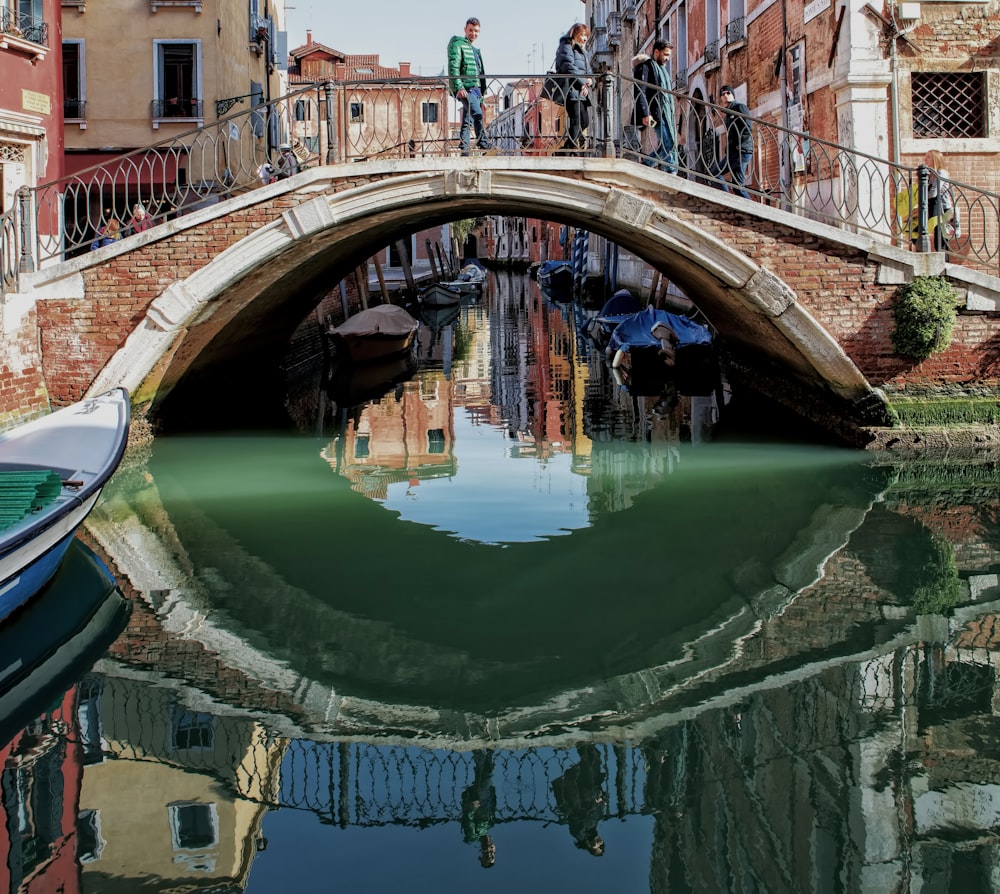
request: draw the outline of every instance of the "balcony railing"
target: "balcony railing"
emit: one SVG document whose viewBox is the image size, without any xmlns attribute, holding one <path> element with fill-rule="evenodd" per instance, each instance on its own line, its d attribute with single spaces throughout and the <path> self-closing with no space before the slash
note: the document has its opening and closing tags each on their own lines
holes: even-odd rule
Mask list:
<svg viewBox="0 0 1000 894">
<path fill-rule="evenodd" d="M 202 13 L 202 0 L 150 0 L 150 9 L 152 13 L 156 13 L 159 8 L 184 7 L 192 7 L 196 13 Z"/>
<path fill-rule="evenodd" d="M 176 97 L 168 99 L 153 100 L 151 104 L 151 115 L 153 119 L 166 119 L 173 118 L 196 119 L 203 117 L 203 101 L 195 98 L 183 98 Z"/>
<path fill-rule="evenodd" d="M 28 14 L 4 7 L 0 9 L 0 33 L 24 40 L 45 47 L 49 47 L 49 25 L 39 17 L 34 17 Z"/>
<path fill-rule="evenodd" d="M 719 41 L 717 40 L 706 44 L 704 51 L 704 61 L 706 65 L 713 65 L 719 63 Z"/>
<path fill-rule="evenodd" d="M 277 164 L 277 143 L 288 138 L 304 166 L 399 158 L 457 157 L 461 152 L 448 114 L 424 116 L 425 107 L 449 108 L 447 77 L 415 77 L 376 81 L 326 82 L 201 126 L 202 100 L 153 104 L 161 119 L 195 117 L 199 124 L 164 141 L 59 180 L 20 190 L 12 208 L 0 217 L 0 267 L 5 291 L 15 287 L 18 273 L 86 251 L 107 213 L 127 222 L 132 204 L 143 201 L 156 223 L 260 185 L 262 165 Z M 750 123 L 754 146 L 745 187 L 754 201 L 916 251 L 933 250 L 933 234 L 928 232 L 927 180 L 918 171 L 750 116 L 740 116 Z M 487 133 L 496 154 L 510 156 L 558 156 L 565 139 L 562 109 L 540 96 L 544 75 L 522 75 L 491 79 L 486 92 Z M 677 176 L 728 190 L 725 139 L 734 113 L 684 93 L 686 72 L 678 72 L 673 98 L 678 122 L 686 122 L 674 167 Z M 969 184 L 943 179 L 938 185 L 952 196 L 961 231 L 948 236 L 948 261 L 1000 276 L 1000 195 Z M 662 163 L 653 149 L 640 145 L 632 118 L 636 83 L 632 78 L 594 73 L 588 155 L 626 159 L 655 166 Z M 365 124 L 347 128 L 352 106 L 364 103 Z"/>
<path fill-rule="evenodd" d="M 734 19 L 727 24 L 726 33 L 726 40 L 727 44 L 733 44 L 746 39 L 746 18 L 742 16 Z"/>
<path fill-rule="evenodd" d="M 613 48 L 620 47 L 622 39 L 622 18 L 621 13 L 614 11 L 609 13 L 607 18 L 608 38 L 609 45 Z"/>
<path fill-rule="evenodd" d="M 86 101 L 79 99 L 64 99 L 64 119 L 69 120 L 86 120 Z"/>
</svg>

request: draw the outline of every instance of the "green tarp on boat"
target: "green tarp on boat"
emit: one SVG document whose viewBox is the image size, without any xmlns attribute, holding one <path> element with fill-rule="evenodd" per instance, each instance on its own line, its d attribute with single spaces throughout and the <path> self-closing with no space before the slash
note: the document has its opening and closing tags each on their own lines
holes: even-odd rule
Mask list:
<svg viewBox="0 0 1000 894">
<path fill-rule="evenodd" d="M 4 530 L 18 523 L 30 513 L 39 510 L 57 498 L 61 491 L 62 483 L 59 475 L 52 470 L 28 470 L 24 471 L 0 471 L 0 530 Z"/>
</svg>

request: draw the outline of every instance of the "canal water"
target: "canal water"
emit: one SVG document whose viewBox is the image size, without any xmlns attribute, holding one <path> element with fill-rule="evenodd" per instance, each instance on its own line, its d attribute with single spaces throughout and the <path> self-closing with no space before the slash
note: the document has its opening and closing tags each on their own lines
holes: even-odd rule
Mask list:
<svg viewBox="0 0 1000 894">
<path fill-rule="evenodd" d="M 498 274 L 479 298 L 423 326 L 417 367 L 388 371 L 389 381 L 299 373 L 290 383 L 283 429 L 164 434 L 121 466 L 45 600 L 88 594 L 93 622 L 62 631 L 59 650 L 41 658 L 31 685 L 2 700 L 4 868 L 9 891 L 815 892 L 996 891 L 1000 877 L 1000 765 L 997 669 L 1000 543 L 996 456 L 879 457 L 828 446 L 767 416 L 751 431 L 718 424 L 726 387 L 694 399 L 672 393 L 636 398 L 623 389 L 579 332 L 587 310 L 549 301 L 529 279 Z"/>
</svg>

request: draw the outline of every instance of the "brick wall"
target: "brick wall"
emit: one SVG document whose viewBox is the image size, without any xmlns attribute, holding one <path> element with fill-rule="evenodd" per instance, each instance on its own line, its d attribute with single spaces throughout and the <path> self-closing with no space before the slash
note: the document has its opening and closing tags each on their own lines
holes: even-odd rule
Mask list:
<svg viewBox="0 0 1000 894">
<path fill-rule="evenodd" d="M 803 305 L 835 337 L 872 385 L 900 388 L 916 385 L 939 386 L 971 384 L 993 387 L 1000 381 L 1000 319 L 995 315 L 961 315 L 949 350 L 917 365 L 895 356 L 891 346 L 891 300 L 896 287 L 876 283 L 877 268 L 862 252 L 836 245 L 765 220 L 749 217 L 715 206 L 707 207 L 698 197 L 680 193 L 671 197 L 671 212 L 715 236 L 775 273 L 795 291 Z M 38 323 L 46 383 L 54 403 L 64 404 L 78 399 L 144 315 L 150 303 L 170 285 L 191 275 L 224 249 L 241 240 L 297 202 L 296 194 L 287 194 L 237 211 L 117 256 L 84 272 L 87 299 L 61 300 L 47 298 L 38 305 Z M 729 317 L 733 326 L 745 326 L 747 317 L 739 318 L 735 301 L 705 309 L 714 322 Z M 360 181 L 352 179 L 327 185 L 328 194 L 354 186 Z M 760 331 L 780 345 L 780 336 L 768 327 Z"/>
<path fill-rule="evenodd" d="M 15 315 L 11 308 L 3 307 L 4 331 L 0 353 L 0 430 L 4 430 L 23 422 L 44 414 L 49 408 L 48 393 L 43 375 L 36 314 L 33 310 L 16 319 L 8 321 L 7 317 Z"/>
</svg>

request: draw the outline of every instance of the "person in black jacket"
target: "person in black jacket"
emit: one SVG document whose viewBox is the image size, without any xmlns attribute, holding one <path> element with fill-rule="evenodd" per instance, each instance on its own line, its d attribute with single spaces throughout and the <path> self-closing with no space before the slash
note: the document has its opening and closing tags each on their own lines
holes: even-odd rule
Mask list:
<svg viewBox="0 0 1000 894">
<path fill-rule="evenodd" d="M 753 153 L 753 147 L 751 123 L 748 117 L 749 111 L 747 105 L 736 100 L 733 88 L 725 85 L 720 92 L 720 101 L 727 107 L 724 113 L 726 128 L 726 157 L 724 163 L 718 165 L 713 173 L 721 182 L 716 185 L 728 192 L 732 191 L 722 178 L 728 173 L 734 191 L 748 200 L 750 196 L 745 187 L 748 172 Z"/>
<path fill-rule="evenodd" d="M 585 144 L 584 133 L 589 125 L 590 89 L 592 84 L 587 75 L 589 64 L 584 48 L 590 36 L 589 26 L 577 22 L 560 40 L 555 57 L 555 70 L 557 74 L 573 76 L 564 79 L 566 98 L 565 106 L 568 120 L 567 129 L 567 137 L 563 152 L 569 155 L 582 155 Z"/>
</svg>

